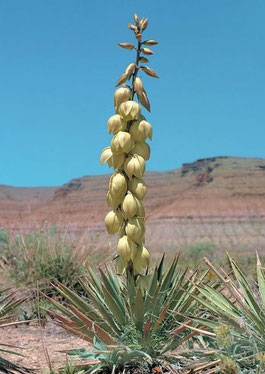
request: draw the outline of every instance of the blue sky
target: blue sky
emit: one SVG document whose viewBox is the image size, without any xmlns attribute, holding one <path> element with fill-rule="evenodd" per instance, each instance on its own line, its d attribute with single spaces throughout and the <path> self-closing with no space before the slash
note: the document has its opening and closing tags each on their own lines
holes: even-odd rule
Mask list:
<svg viewBox="0 0 265 374">
<path fill-rule="evenodd" d="M 147 170 L 159 171 L 179 168 L 183 162 L 191 162 L 198 158 L 225 155 L 265 158 L 265 0 L 151 0 L 139 1 L 117 0 L 108 1 L 70 0 L 14 0 L 10 1 L 0 0 L 0 183 L 18 186 L 60 185 L 75 177 L 107 173 L 110 169 L 99 165 L 99 156 L 102 148 L 109 145 L 111 139 L 106 130 L 107 119 L 113 114 L 113 95 L 115 82 L 126 66 L 134 60 L 134 53 L 117 47 L 117 42 L 134 41 L 133 34 L 127 27 L 135 12 L 149 19 L 149 26 L 145 33 L 146 37 L 158 40 L 160 44 L 154 47 L 155 55 L 150 58 L 150 65 L 160 76 L 159 80 L 144 76 L 144 84 L 151 102 L 152 112 L 146 116 L 154 129 L 151 158 L 147 165 Z"/>
</svg>

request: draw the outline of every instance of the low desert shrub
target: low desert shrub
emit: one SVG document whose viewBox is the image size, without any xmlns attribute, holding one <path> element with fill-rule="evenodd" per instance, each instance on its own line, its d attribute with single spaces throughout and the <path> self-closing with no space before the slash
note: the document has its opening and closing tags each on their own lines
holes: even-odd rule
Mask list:
<svg viewBox="0 0 265 374">
<path fill-rule="evenodd" d="M 211 315 L 211 320 L 207 319 L 194 319 L 199 322 L 211 329 L 216 335 L 216 344 L 218 348 L 216 354 L 220 361 L 220 369 L 224 373 L 264 373 L 265 368 L 265 274 L 258 255 L 256 263 L 256 281 L 249 280 L 247 275 L 240 268 L 232 257 L 228 255 L 229 267 L 217 268 L 206 258 L 205 261 L 220 282 L 218 287 L 212 287 L 206 284 L 201 284 L 196 286 L 200 294 L 196 298 L 206 309 Z M 227 371 L 230 366 L 230 372 Z"/>
<path fill-rule="evenodd" d="M 52 283 L 61 282 L 70 287 L 78 292 L 82 292 L 81 288 L 78 281 L 78 277 L 85 273 L 87 268 L 87 263 L 93 264 L 103 260 L 104 252 L 99 256 L 95 256 L 89 247 L 89 243 L 86 240 L 86 236 L 82 236 L 79 240 L 69 240 L 66 234 L 62 234 L 56 231 L 54 228 L 8 238 L 2 245 L 0 257 L 0 265 L 3 269 L 4 281 L 17 287 L 29 298 L 28 303 L 24 304 L 21 313 L 21 318 L 27 320 L 44 316 L 44 308 L 39 307 L 47 307 L 47 302 L 42 295 L 44 293 L 52 297 L 57 297 Z"/>
<path fill-rule="evenodd" d="M 57 370 L 50 370 L 45 374 L 85 374 L 85 370 L 79 368 L 75 363 L 69 362 L 66 366 Z"/>
<path fill-rule="evenodd" d="M 181 262 L 184 263 L 190 267 L 188 268 L 197 268 L 199 264 L 205 256 L 212 260 L 218 257 L 219 249 L 216 243 L 212 242 L 195 242 L 183 249 L 183 255 L 181 258 Z"/>
<path fill-rule="evenodd" d="M 7 267 L 8 271 L 7 277 L 17 286 L 27 286 L 35 290 L 38 284 L 39 289 L 49 294 L 52 290 L 50 284 L 52 282 L 59 281 L 64 283 L 73 287 L 77 284 L 77 279 L 85 270 L 84 266 L 85 262 L 84 254 L 78 253 L 80 248 L 74 248 L 63 236 L 47 231 L 49 232 L 36 232 L 24 235 L 18 235 L 14 238 L 9 240 L 5 245 L 1 256 Z"/>
<path fill-rule="evenodd" d="M 7 230 L 1 229 L 0 230 L 0 247 L 1 247 L 8 243 L 9 238 L 9 234 Z"/>
</svg>

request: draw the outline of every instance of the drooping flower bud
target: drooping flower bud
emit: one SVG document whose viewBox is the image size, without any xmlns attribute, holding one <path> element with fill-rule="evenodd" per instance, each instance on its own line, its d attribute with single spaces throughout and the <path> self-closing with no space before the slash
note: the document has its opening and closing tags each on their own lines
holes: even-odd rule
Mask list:
<svg viewBox="0 0 265 374">
<path fill-rule="evenodd" d="M 132 73 L 133 72 L 135 67 L 136 67 L 136 64 L 134 63 L 130 63 L 132 64 L 129 64 L 125 70 L 125 74 L 126 74 L 130 77 Z"/>
<path fill-rule="evenodd" d="M 159 44 L 158 43 L 158 42 L 154 40 L 147 40 L 142 44 L 146 45 L 150 45 L 148 46 L 152 45 L 151 46 Z"/>
<path fill-rule="evenodd" d="M 114 198 L 115 196 L 116 195 L 125 196 L 127 189 L 127 182 L 125 177 L 121 172 L 117 172 L 111 176 L 109 183 L 109 190 L 111 194 Z"/>
<path fill-rule="evenodd" d="M 138 120 L 134 122 L 130 128 L 130 133 L 132 136 L 133 140 L 140 142 L 146 141 L 145 140 L 146 138 L 150 138 L 148 139 L 152 140 L 152 132 L 153 132 L 151 124 L 144 120 Z"/>
<path fill-rule="evenodd" d="M 150 254 L 147 248 L 143 246 L 142 247 L 142 258 L 144 265 L 144 266 L 148 266 L 150 261 Z"/>
<path fill-rule="evenodd" d="M 133 30 L 131 31 L 136 31 L 137 29 L 137 27 L 130 23 L 127 24 L 129 25 L 127 25 L 129 29 Z"/>
<path fill-rule="evenodd" d="M 150 157 L 150 146 L 145 142 L 135 142 L 135 144 L 131 151 L 131 153 L 136 154 L 143 157 L 145 159 L 143 160 L 148 160 Z"/>
<path fill-rule="evenodd" d="M 150 106 L 150 104 L 146 91 L 143 89 L 141 94 L 137 94 L 137 96 L 140 102 L 149 112 L 151 111 Z"/>
<path fill-rule="evenodd" d="M 128 153 L 132 148 L 134 145 L 134 143 L 131 136 L 128 132 L 123 131 L 119 131 L 113 138 L 111 142 L 111 149 L 114 154 L 124 153 Z"/>
<path fill-rule="evenodd" d="M 145 210 L 143 205 L 141 201 L 137 198 L 136 197 L 137 202 L 138 210 L 136 215 L 140 218 L 142 218 L 144 221 L 145 215 Z"/>
<path fill-rule="evenodd" d="M 143 175 L 145 171 L 145 161 L 142 157 L 135 154 L 131 155 L 125 160 L 124 169 L 126 173 L 130 180 L 134 176 L 139 177 L 137 178 L 142 178 Z"/>
<path fill-rule="evenodd" d="M 140 218 L 136 217 L 134 217 L 129 219 L 125 227 L 125 230 L 127 237 L 136 242 L 137 241 L 141 239 L 144 235 L 145 231 L 144 223 L 143 222 Z"/>
<path fill-rule="evenodd" d="M 143 56 L 140 56 L 139 62 L 143 63 L 147 63 L 150 61 L 148 59 Z"/>
<path fill-rule="evenodd" d="M 114 107 L 117 108 L 118 108 L 120 104 L 131 99 L 131 91 L 127 88 L 121 87 L 116 90 L 114 94 Z"/>
<path fill-rule="evenodd" d="M 119 232 L 122 227 L 124 221 L 121 212 L 117 210 L 112 210 L 106 215 L 105 220 L 105 225 L 109 234 L 114 234 L 118 232 Z"/>
<path fill-rule="evenodd" d="M 146 185 L 143 179 L 142 178 L 138 178 L 134 177 L 129 181 L 128 185 L 129 189 L 138 199 L 142 200 L 144 197 L 146 193 L 147 189 Z"/>
<path fill-rule="evenodd" d="M 141 79 L 137 77 L 136 76 L 134 83 L 134 87 L 135 91 L 139 94 L 141 94 L 143 89 L 143 85 Z"/>
<path fill-rule="evenodd" d="M 102 152 L 100 158 L 100 164 L 103 165 L 106 161 L 108 164 L 110 168 L 113 164 L 112 159 L 111 161 L 112 156 L 112 152 L 110 147 L 105 147 Z"/>
<path fill-rule="evenodd" d="M 121 207 L 123 214 L 125 219 L 129 219 L 137 215 L 139 211 L 139 207 L 137 199 L 132 193 L 128 192 L 125 196 L 122 202 Z"/>
<path fill-rule="evenodd" d="M 116 84 L 116 86 L 118 86 L 126 82 L 129 78 L 129 76 L 125 73 L 123 73 L 119 78 Z"/>
<path fill-rule="evenodd" d="M 117 247 L 117 251 L 119 255 L 122 259 L 124 261 L 127 263 L 131 258 L 131 254 L 135 251 L 136 244 L 130 239 L 126 236 L 128 235 L 125 235 L 119 239 Z"/>
<path fill-rule="evenodd" d="M 155 53 L 150 49 L 148 48 L 142 48 L 142 52 L 146 55 L 151 55 Z"/>
<path fill-rule="evenodd" d="M 134 268 L 137 273 L 141 273 L 142 269 L 149 265 L 150 257 L 149 251 L 143 245 L 139 245 L 141 246 L 138 246 L 136 251 L 135 252 L 134 251 L 135 255 L 133 259 L 133 264 Z"/>
<path fill-rule="evenodd" d="M 135 46 L 133 44 L 125 42 L 121 43 L 118 43 L 119 46 L 125 49 L 131 50 L 135 48 Z"/>
<path fill-rule="evenodd" d="M 106 199 L 108 206 L 115 210 L 115 208 L 116 210 L 121 203 L 122 203 L 124 196 L 123 194 L 118 194 L 117 192 L 114 196 L 109 190 L 106 195 Z"/>
<path fill-rule="evenodd" d="M 121 103 L 118 109 L 119 114 L 126 120 L 133 120 L 137 119 L 140 115 L 141 114 L 141 110 L 140 105 L 136 102 L 131 100 Z"/>
<path fill-rule="evenodd" d="M 111 162 L 114 169 L 122 169 L 125 161 L 125 154 L 123 153 L 119 153 L 121 154 L 113 154 L 110 160 L 109 161 Z"/>
<path fill-rule="evenodd" d="M 127 123 L 126 122 L 120 115 L 117 114 L 110 117 L 107 123 L 108 132 L 114 134 L 119 133 L 117 132 L 122 131 L 126 130 Z"/>
<path fill-rule="evenodd" d="M 141 67 L 141 71 L 142 70 L 148 75 L 155 78 L 159 78 L 159 77 L 153 69 L 149 67 L 145 66 L 146 67 Z"/>
</svg>

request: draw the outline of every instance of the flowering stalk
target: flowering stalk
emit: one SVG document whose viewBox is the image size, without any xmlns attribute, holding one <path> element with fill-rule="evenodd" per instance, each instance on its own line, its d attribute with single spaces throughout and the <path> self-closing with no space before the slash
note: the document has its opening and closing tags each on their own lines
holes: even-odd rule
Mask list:
<svg viewBox="0 0 265 374">
<path fill-rule="evenodd" d="M 105 216 L 105 224 L 109 234 L 120 234 L 117 246 L 117 272 L 122 275 L 127 268 L 133 274 L 141 273 L 149 264 L 149 252 L 145 245 L 145 212 L 143 204 L 143 199 L 146 193 L 146 187 L 143 177 L 145 170 L 145 162 L 150 158 L 150 147 L 146 142 L 147 138 L 152 139 L 152 127 L 141 113 L 141 105 L 150 112 L 150 104 L 141 79 L 137 75 L 140 70 L 151 77 L 158 78 L 154 70 L 142 64 L 150 62 L 144 55 L 152 55 L 153 51 L 147 47 L 158 44 L 155 40 L 148 40 L 142 41 L 142 35 L 148 24 L 148 18 L 139 19 L 136 13 L 134 19 L 134 24 L 128 24 L 129 29 L 133 30 L 138 46 L 130 43 L 118 43 L 121 48 L 137 51 L 135 62 L 129 64 L 115 86 L 122 86 L 114 92 L 114 102 L 115 114 L 109 118 L 107 124 L 108 132 L 112 134 L 111 146 L 103 149 L 100 159 L 101 164 L 108 163 L 109 167 L 113 167 L 114 172 L 109 181 L 109 189 L 107 193 L 107 203 L 113 209 Z M 138 102 L 133 99 L 136 93 Z"/>
</svg>

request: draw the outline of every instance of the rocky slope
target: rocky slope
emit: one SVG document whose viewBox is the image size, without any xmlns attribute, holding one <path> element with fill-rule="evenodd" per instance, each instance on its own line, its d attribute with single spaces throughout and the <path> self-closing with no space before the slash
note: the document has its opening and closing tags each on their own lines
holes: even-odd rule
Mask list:
<svg viewBox="0 0 265 374">
<path fill-rule="evenodd" d="M 195 241 L 206 241 L 217 242 L 223 246 L 232 245 L 252 245 L 265 246 L 265 189 L 265 159 L 225 157 L 213 157 L 215 158 L 201 159 L 189 164 L 184 164 L 182 168 L 167 172 L 147 172 L 145 178 L 148 188 L 148 192 L 145 202 L 147 218 L 147 240 L 157 251 L 165 249 L 174 251 Z M 46 221 L 62 229 L 67 226 L 69 233 L 89 232 L 91 242 L 101 246 L 110 243 L 111 247 L 116 239 L 109 239 L 103 227 L 103 219 L 108 210 L 105 199 L 108 183 L 109 175 L 101 176 L 88 176 L 72 180 L 59 188 L 50 187 L 42 188 L 17 188 L 0 185 L 0 227 L 15 230 L 32 230 L 36 225 L 43 226 Z"/>
</svg>

